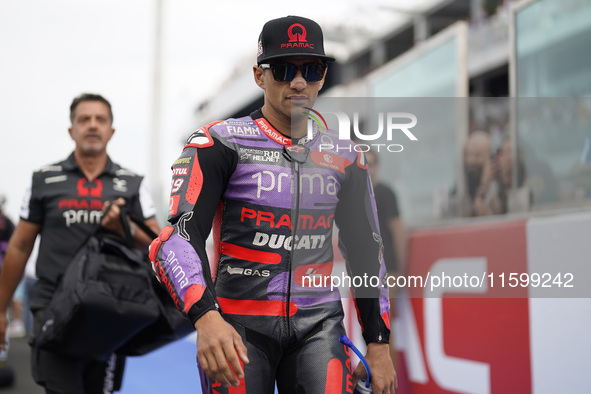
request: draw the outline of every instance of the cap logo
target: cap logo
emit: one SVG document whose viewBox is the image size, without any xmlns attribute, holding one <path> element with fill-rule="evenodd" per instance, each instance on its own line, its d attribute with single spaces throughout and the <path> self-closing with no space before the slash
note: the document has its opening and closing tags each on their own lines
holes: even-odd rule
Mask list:
<svg viewBox="0 0 591 394">
<path fill-rule="evenodd" d="M 300 23 L 296 23 L 291 25 L 288 29 L 287 33 L 289 37 L 289 42 L 307 42 L 306 39 L 307 34 L 306 30 L 303 25 L 299 24 Z M 294 33 L 293 31 L 294 27 L 299 27 L 302 29 L 302 33 Z"/>
<path fill-rule="evenodd" d="M 281 49 L 294 48 L 307 48 L 314 49 L 314 45 L 307 42 L 306 38 L 307 32 L 304 26 L 298 23 L 294 23 L 288 28 L 287 33 L 289 38 L 289 42 L 281 44 Z M 294 28 L 299 28 L 303 31 L 301 33 L 297 32 L 294 33 Z"/>
</svg>

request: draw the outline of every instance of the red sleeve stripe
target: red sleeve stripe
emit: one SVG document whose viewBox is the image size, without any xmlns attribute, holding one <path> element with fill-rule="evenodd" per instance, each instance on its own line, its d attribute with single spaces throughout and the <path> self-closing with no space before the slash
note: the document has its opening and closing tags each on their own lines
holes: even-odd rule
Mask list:
<svg viewBox="0 0 591 394">
<path fill-rule="evenodd" d="M 217 299 L 223 313 L 241 315 L 264 316 L 286 316 L 286 302 L 279 300 L 238 300 L 218 297 Z M 293 316 L 297 311 L 297 305 L 293 302 L 289 302 L 289 317 Z"/>
<path fill-rule="evenodd" d="M 387 328 L 390 329 L 390 316 L 388 312 L 384 312 L 381 316 Z"/>
<path fill-rule="evenodd" d="M 198 153 L 196 151 L 195 157 L 192 168 L 188 186 L 187 185 L 186 199 L 191 205 L 195 205 L 202 188 L 203 184 L 203 175 L 199 163 L 198 157 Z"/>
<path fill-rule="evenodd" d="M 185 313 L 187 313 L 193 304 L 197 302 L 201 299 L 206 288 L 200 284 L 194 284 L 190 286 L 185 295 Z"/>
<path fill-rule="evenodd" d="M 221 250 L 222 254 L 239 259 L 254 262 L 265 264 L 279 264 L 281 260 L 281 255 L 277 253 L 261 251 L 243 247 L 225 242 L 221 242 Z"/>
</svg>

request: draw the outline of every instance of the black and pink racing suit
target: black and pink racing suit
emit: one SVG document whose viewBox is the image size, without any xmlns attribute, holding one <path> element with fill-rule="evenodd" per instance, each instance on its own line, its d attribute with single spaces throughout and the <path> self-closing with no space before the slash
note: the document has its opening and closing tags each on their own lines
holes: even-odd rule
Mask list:
<svg viewBox="0 0 591 394">
<path fill-rule="evenodd" d="M 339 230 L 339 244 L 351 275 L 384 278 L 385 272 L 373 194 L 363 155 L 357 152 L 353 142 L 339 140 L 337 134 L 330 131 L 316 132 L 313 138 L 294 141 L 275 130 L 259 110 L 247 117 L 228 120 L 201 128 L 190 137 L 181 155 L 172 166 L 172 189 L 169 206 L 169 223 L 152 245 L 150 255 L 156 273 L 180 309 L 184 310 L 193 323 L 209 310 L 217 310 L 238 331 L 247 347 L 250 363 L 245 366 L 245 377 L 239 387 L 224 388 L 201 373 L 203 392 L 224 393 L 272 393 L 275 381 L 280 392 L 343 393 L 351 392 L 351 367 L 347 351 L 337 340 L 344 333 L 343 312 L 339 291 L 321 280 L 331 275 L 334 260 L 332 234 L 335 223 Z M 355 302 L 365 342 L 389 342 L 389 316 L 387 288 L 356 288 Z M 211 230 L 215 257 L 206 255 L 206 242 Z"/>
</svg>

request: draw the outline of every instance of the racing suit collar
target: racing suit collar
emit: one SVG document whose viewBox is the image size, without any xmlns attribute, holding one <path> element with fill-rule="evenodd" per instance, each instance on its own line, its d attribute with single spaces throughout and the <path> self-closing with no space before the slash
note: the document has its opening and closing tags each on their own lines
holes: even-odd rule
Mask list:
<svg viewBox="0 0 591 394">
<path fill-rule="evenodd" d="M 291 145 L 292 141 L 290 137 L 278 131 L 264 116 L 262 112 L 261 107 L 250 115 L 260 129 L 270 138 L 278 143 L 282 145 Z"/>
<path fill-rule="evenodd" d="M 305 144 L 311 140 L 306 136 L 298 138 L 292 138 L 282 133 L 275 128 L 264 116 L 262 112 L 261 107 L 250 114 L 250 116 L 264 133 L 271 138 L 277 142 L 283 145 L 292 145 Z M 316 134 L 316 127 L 314 130 L 314 137 Z"/>
</svg>

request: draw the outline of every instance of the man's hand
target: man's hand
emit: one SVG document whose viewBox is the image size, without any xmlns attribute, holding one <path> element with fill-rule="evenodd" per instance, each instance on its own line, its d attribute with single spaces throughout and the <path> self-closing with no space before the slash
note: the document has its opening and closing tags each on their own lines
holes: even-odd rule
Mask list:
<svg viewBox="0 0 591 394">
<path fill-rule="evenodd" d="M 247 351 L 246 347 L 237 331 L 228 323 L 223 319 L 219 312 L 215 311 L 209 311 L 195 322 L 195 327 L 197 331 L 197 353 L 199 362 L 205 373 L 226 387 L 239 385 L 239 380 L 245 376 L 240 361 L 248 364 Z"/>
<path fill-rule="evenodd" d="M 109 231 L 123 236 L 123 229 L 120 217 L 120 208 L 118 207 L 125 205 L 125 200 L 120 197 L 112 202 L 106 201 L 103 206 L 103 212 L 108 211 L 103 216 L 101 220 L 101 226 Z M 111 205 L 110 209 L 107 208 Z"/>
<path fill-rule="evenodd" d="M 367 351 L 365 357 L 370 368 L 372 378 L 371 387 L 374 394 L 394 394 L 398 386 L 397 377 L 389 352 L 389 344 L 385 343 L 370 343 L 367 347 Z M 367 374 L 361 361 L 353 373 L 352 383 L 354 388 L 360 379 L 366 378 Z"/>
</svg>

